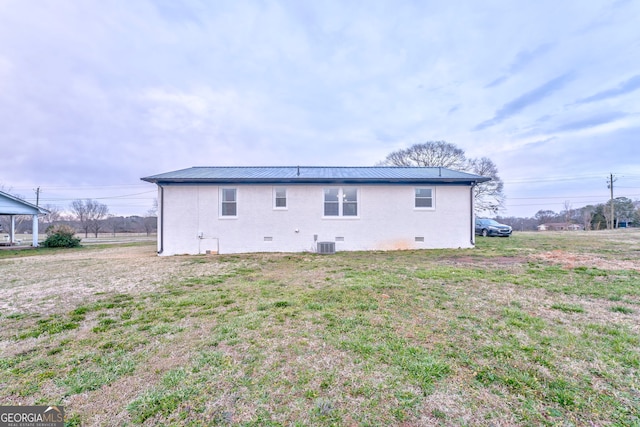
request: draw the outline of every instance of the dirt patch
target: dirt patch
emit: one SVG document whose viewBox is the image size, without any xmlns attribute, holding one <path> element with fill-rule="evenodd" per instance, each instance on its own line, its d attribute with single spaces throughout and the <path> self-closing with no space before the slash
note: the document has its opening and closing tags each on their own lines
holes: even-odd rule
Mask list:
<svg viewBox="0 0 640 427">
<path fill-rule="evenodd" d="M 531 258 L 540 261 L 548 262 L 561 265 L 566 268 L 584 267 L 597 268 L 605 270 L 631 270 L 640 271 L 640 263 L 627 260 L 622 260 L 606 259 L 594 254 L 583 253 L 579 254 L 560 250 L 554 250 L 552 251 L 544 252 L 530 256 Z"/>
<path fill-rule="evenodd" d="M 459 256 L 444 258 L 443 261 L 450 264 L 471 265 L 484 265 L 507 266 L 511 266 L 524 264 L 528 261 L 526 257 L 503 257 L 505 256 L 497 257 L 484 257 L 478 258 L 470 256 Z"/>
</svg>

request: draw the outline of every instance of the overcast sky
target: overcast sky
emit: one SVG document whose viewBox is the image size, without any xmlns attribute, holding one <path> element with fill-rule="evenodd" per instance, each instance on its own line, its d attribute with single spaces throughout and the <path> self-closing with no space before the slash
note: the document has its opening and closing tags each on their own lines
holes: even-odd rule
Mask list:
<svg viewBox="0 0 640 427">
<path fill-rule="evenodd" d="M 156 186 L 139 181 L 141 177 L 193 166 L 242 165 L 320 165 L 373 166 L 392 151 L 430 140 L 444 140 L 464 149 L 469 157 L 489 157 L 497 166 L 505 185 L 507 208 L 501 215 L 532 216 L 540 209 L 563 210 L 566 200 L 575 208 L 608 200 L 608 173 L 615 173 L 614 194 L 640 200 L 640 1 L 477 0 L 357 1 L 74 0 L 0 0 L 0 185 L 35 202 L 34 188 L 41 187 L 41 202 L 66 208 L 73 198 L 99 198 L 116 214 L 141 214 L 151 208 Z"/>
</svg>

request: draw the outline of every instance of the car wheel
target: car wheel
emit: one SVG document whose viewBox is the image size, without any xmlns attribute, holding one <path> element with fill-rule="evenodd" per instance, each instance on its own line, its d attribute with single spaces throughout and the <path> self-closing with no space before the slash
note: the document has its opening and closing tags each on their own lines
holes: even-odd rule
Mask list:
<svg viewBox="0 0 640 427">
<path fill-rule="evenodd" d="M 482 234 L 483 237 L 487 237 L 488 235 L 488 231 L 487 229 L 483 229 L 481 234 Z"/>
</svg>

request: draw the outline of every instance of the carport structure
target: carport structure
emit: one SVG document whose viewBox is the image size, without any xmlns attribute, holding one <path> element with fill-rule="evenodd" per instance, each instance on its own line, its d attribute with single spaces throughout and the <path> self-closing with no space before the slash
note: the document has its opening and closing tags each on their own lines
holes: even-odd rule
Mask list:
<svg viewBox="0 0 640 427">
<path fill-rule="evenodd" d="M 38 247 L 38 219 L 39 215 L 45 215 L 49 213 L 49 211 L 20 199 L 7 193 L 0 191 L 0 215 L 5 215 L 10 217 L 10 224 L 9 237 L 7 243 L 11 245 L 15 244 L 15 217 L 18 215 L 23 215 L 32 216 L 32 247 Z"/>
</svg>

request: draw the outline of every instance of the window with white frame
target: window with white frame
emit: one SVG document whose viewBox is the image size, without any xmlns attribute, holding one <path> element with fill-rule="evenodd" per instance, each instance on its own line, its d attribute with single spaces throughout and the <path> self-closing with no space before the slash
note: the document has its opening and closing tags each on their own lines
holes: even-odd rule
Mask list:
<svg viewBox="0 0 640 427">
<path fill-rule="evenodd" d="M 221 191 L 221 216 L 226 217 L 233 217 L 237 216 L 237 189 L 233 188 L 222 188 Z"/>
<path fill-rule="evenodd" d="M 324 189 L 324 217 L 358 217 L 358 189 L 351 187 L 336 187 Z"/>
<path fill-rule="evenodd" d="M 432 188 L 415 188 L 415 202 L 414 207 L 418 209 L 434 209 L 434 192 Z"/>
<path fill-rule="evenodd" d="M 274 209 L 286 209 L 287 207 L 287 189 L 283 187 L 276 187 L 273 192 L 274 196 Z"/>
</svg>

